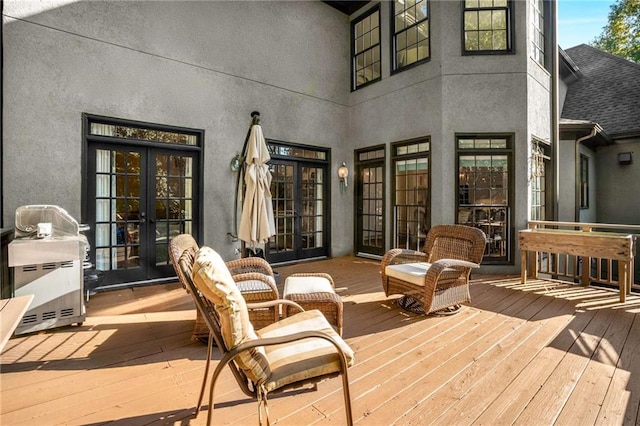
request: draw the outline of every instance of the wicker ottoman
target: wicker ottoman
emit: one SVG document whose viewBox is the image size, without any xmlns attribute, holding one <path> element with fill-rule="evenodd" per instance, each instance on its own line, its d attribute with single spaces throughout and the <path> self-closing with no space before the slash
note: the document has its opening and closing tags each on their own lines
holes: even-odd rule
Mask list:
<svg viewBox="0 0 640 426">
<path fill-rule="evenodd" d="M 343 304 L 341 298 L 335 292 L 335 285 L 330 275 L 323 273 L 307 273 L 303 274 L 294 274 L 288 277 L 285 282 L 283 297 L 288 300 L 294 301 L 306 310 L 317 309 L 323 313 L 327 319 L 329 323 L 335 327 L 339 335 L 342 335 L 343 323 Z M 285 305 L 283 313 L 284 317 L 295 313 L 295 308 Z"/>
</svg>

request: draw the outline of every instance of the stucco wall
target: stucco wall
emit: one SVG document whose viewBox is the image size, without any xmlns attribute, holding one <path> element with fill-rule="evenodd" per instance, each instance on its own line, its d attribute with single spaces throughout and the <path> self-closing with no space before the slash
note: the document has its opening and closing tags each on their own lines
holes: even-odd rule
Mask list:
<svg viewBox="0 0 640 426">
<path fill-rule="evenodd" d="M 614 145 L 599 148 L 597 152 L 597 158 L 598 180 L 596 184 L 597 216 L 598 222 L 605 223 L 632 224 L 640 225 L 640 139 L 625 141 L 619 141 Z M 621 152 L 633 152 L 633 163 L 629 165 L 619 165 L 617 154 Z"/>
<path fill-rule="evenodd" d="M 240 150 L 250 123 L 250 111 L 260 110 L 265 137 L 332 148 L 331 182 L 334 198 L 340 197 L 337 180 L 332 177 L 337 164 L 353 154 L 347 147 L 348 134 L 349 18 L 322 2 L 87 2 L 75 3 L 56 1 L 35 2 L 5 1 L 3 25 L 4 45 L 4 120 L 3 137 L 4 159 L 4 224 L 12 225 L 14 210 L 22 204 L 48 203 L 60 205 L 81 220 L 81 113 L 87 113 L 205 130 L 204 219 L 204 243 L 215 246 L 226 257 L 232 257 L 234 246 L 225 234 L 232 230 L 233 203 L 220 201 L 233 199 L 235 176 L 228 168 L 230 159 Z M 332 254 L 344 254 L 351 251 L 351 214 L 350 203 L 333 203 Z"/>
<path fill-rule="evenodd" d="M 559 182 L 558 213 L 558 221 L 569 221 L 573 222 L 576 220 L 575 213 L 576 200 L 575 195 L 575 165 L 576 159 L 575 148 L 575 140 L 560 140 L 559 158 L 558 160 L 560 165 L 558 178 Z"/>
<path fill-rule="evenodd" d="M 430 2 L 431 56 L 429 63 L 392 75 L 388 68 L 383 67 L 381 81 L 351 93 L 349 100 L 351 106 L 350 137 L 356 148 L 390 143 L 423 136 L 431 136 L 431 224 L 455 222 L 456 188 L 455 133 L 513 133 L 515 142 L 514 157 L 515 190 L 513 231 L 526 226 L 528 210 L 527 203 L 529 141 L 531 133 L 544 138 L 549 138 L 549 99 L 550 81 L 548 73 L 532 76 L 528 68 L 528 27 L 526 23 L 527 4 L 518 1 L 514 10 L 516 16 L 515 53 L 503 55 L 461 55 L 461 2 Z M 390 2 L 381 2 L 382 28 L 381 40 L 389 39 L 389 26 L 385 23 L 389 14 Z M 513 266 L 491 266 L 491 271 L 514 271 Z M 388 229 L 392 229 L 391 222 L 393 216 L 389 203 L 387 209 Z M 382 58 L 388 57 L 388 51 L 383 43 Z M 387 180 L 391 182 L 391 169 L 387 167 Z M 391 190 L 387 184 L 387 195 L 391 200 Z M 519 258 L 514 251 L 514 259 Z M 538 81 L 530 82 L 535 77 Z"/>
<path fill-rule="evenodd" d="M 578 208 L 579 212 L 579 222 L 592 223 L 597 222 L 597 196 L 596 187 L 598 179 L 598 172 L 596 160 L 596 153 L 592 150 L 582 145 L 580 147 L 580 154 L 586 156 L 588 160 L 588 207 L 584 208 Z M 579 181 L 579 174 L 576 178 L 577 183 Z"/>
</svg>

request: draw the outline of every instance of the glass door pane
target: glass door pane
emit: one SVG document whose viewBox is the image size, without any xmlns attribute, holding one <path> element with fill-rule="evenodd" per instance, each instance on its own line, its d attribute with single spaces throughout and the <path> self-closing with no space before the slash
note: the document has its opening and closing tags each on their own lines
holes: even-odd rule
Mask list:
<svg viewBox="0 0 640 426">
<path fill-rule="evenodd" d="M 357 225 L 356 232 L 356 250 L 360 253 L 379 255 L 384 254 L 384 172 L 384 161 L 376 161 L 365 164 L 358 165 L 357 179 L 357 214 L 356 221 Z"/>
<path fill-rule="evenodd" d="M 316 248 L 324 246 L 324 240 L 323 236 L 324 228 L 324 178 L 324 171 L 322 167 L 307 167 L 303 166 L 301 169 L 302 187 L 301 201 L 302 207 L 302 231 L 301 235 L 302 239 L 301 244 L 303 250 Z"/>
<path fill-rule="evenodd" d="M 269 242 L 268 249 L 270 257 L 291 260 L 294 258 L 294 241 L 296 221 L 296 213 L 294 193 L 295 165 L 289 162 L 275 163 L 271 164 L 272 179 L 271 188 L 275 223 L 276 229 L 276 235 L 272 237 Z"/>
<path fill-rule="evenodd" d="M 325 165 L 313 165 L 300 161 L 277 160 L 272 160 L 270 165 L 272 174 L 271 188 L 276 229 L 276 235 L 271 237 L 267 245 L 267 259 L 273 263 L 297 260 L 328 255 L 328 247 L 327 202 L 325 179 L 327 171 Z"/>
<path fill-rule="evenodd" d="M 145 274 L 143 259 L 145 248 L 141 243 L 141 231 L 146 219 L 144 207 L 146 202 L 143 189 L 146 184 L 143 171 L 144 157 L 144 150 L 132 149 L 95 149 L 93 156 L 95 163 L 95 184 L 94 190 L 95 227 L 94 234 L 95 256 L 95 265 L 98 270 L 110 271 L 107 281 L 113 281 L 125 274 L 135 280 L 144 278 Z"/>
<path fill-rule="evenodd" d="M 193 189 L 194 182 L 193 169 L 193 158 L 189 156 L 166 153 L 155 153 L 155 172 L 154 176 L 155 186 L 155 216 L 150 222 L 156 226 L 153 241 L 155 249 L 155 266 L 169 265 L 168 252 L 168 243 L 170 239 L 182 233 L 193 233 L 194 210 Z"/>
</svg>

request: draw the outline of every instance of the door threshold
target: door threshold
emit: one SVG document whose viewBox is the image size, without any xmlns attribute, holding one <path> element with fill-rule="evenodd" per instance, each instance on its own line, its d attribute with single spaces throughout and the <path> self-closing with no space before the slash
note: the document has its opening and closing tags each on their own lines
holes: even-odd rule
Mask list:
<svg viewBox="0 0 640 426">
<path fill-rule="evenodd" d="M 271 266 L 274 267 L 291 265 L 301 263 L 314 261 L 330 259 L 329 258 L 328 256 L 318 256 L 320 257 L 316 257 L 293 260 L 275 263 L 271 263 Z"/>
<path fill-rule="evenodd" d="M 374 260 L 382 260 L 383 255 L 378 255 L 366 253 L 357 252 L 356 255 L 358 257 L 366 258 Z"/>
</svg>

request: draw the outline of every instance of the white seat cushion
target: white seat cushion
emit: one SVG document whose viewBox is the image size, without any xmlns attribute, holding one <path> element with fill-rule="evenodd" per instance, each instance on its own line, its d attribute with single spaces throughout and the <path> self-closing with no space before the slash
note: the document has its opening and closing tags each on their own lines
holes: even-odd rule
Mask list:
<svg viewBox="0 0 640 426">
<path fill-rule="evenodd" d="M 424 279 L 427 272 L 431 265 L 431 263 L 423 262 L 418 262 L 414 263 L 410 263 L 389 265 L 385 268 L 385 275 L 420 286 L 424 285 Z M 444 273 L 450 272 L 451 273 L 458 274 L 458 272 L 451 268 L 445 268 Z"/>
<path fill-rule="evenodd" d="M 288 277 L 285 282 L 284 291 L 283 295 L 285 297 L 290 294 L 300 294 L 319 293 L 323 292 L 334 293 L 334 290 L 329 280 L 323 277 Z"/>
</svg>

